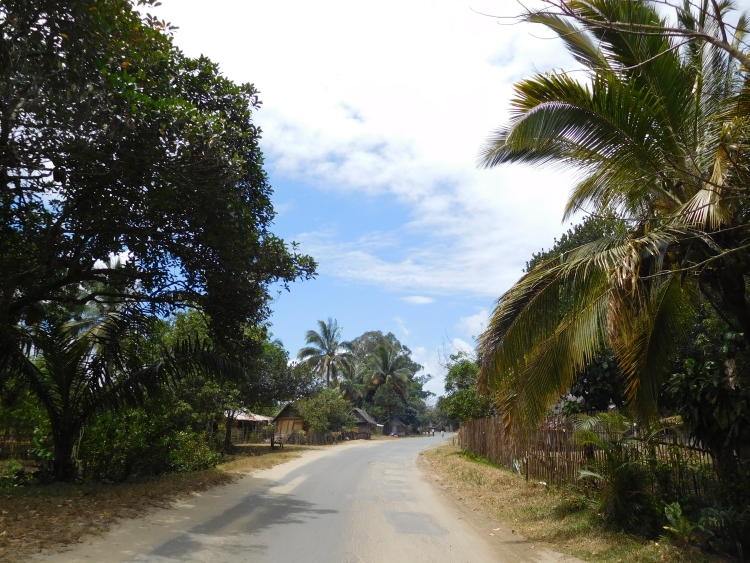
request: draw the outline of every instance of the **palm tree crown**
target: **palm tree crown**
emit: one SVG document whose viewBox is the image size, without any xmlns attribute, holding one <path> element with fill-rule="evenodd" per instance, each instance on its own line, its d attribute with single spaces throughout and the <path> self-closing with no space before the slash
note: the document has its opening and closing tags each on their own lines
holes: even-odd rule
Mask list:
<svg viewBox="0 0 750 563">
<path fill-rule="evenodd" d="M 393 389 L 402 397 L 406 397 L 406 388 L 409 378 L 413 376 L 413 371 L 404 365 L 410 360 L 406 356 L 399 354 L 395 348 L 381 345 L 378 345 L 368 360 L 366 367 L 363 371 L 362 378 L 368 386 L 377 388 L 384 385 Z"/>
<path fill-rule="evenodd" d="M 329 388 L 333 380 L 334 385 L 338 380 L 338 376 L 348 363 L 351 357 L 349 350 L 348 343 L 340 340 L 342 329 L 338 324 L 336 320 L 329 317 L 327 321 L 318 320 L 319 332 L 310 329 L 306 334 L 306 346 L 298 352 L 297 358 L 311 368 L 317 371 L 321 377 L 325 378 L 326 384 Z"/>
<path fill-rule="evenodd" d="M 573 166 L 582 173 L 565 210 L 566 219 L 579 210 L 612 217 L 623 225 L 621 235 L 606 237 L 537 265 L 499 299 L 480 344 L 484 360 L 480 383 L 497 395 L 509 417 L 528 424 L 538 420 L 600 350 L 611 346 L 627 379 L 630 405 L 642 417 L 654 416 L 657 396 L 671 358 L 692 327 L 695 306 L 701 296 L 750 339 L 750 309 L 745 290 L 745 276 L 750 270 L 747 185 L 750 178 L 744 164 L 750 156 L 750 124 L 747 115 L 750 87 L 738 62 L 708 41 L 679 42 L 668 33 L 635 34 L 601 26 L 579 27 L 555 15 L 537 13 L 529 18 L 557 33 L 588 75 L 557 73 L 538 75 L 517 84 L 510 123 L 495 132 L 481 151 L 480 164 L 489 167 L 511 162 Z M 650 3 L 613 0 L 566 3 L 586 21 L 625 21 L 657 30 L 666 24 Z M 678 12 L 679 25 L 711 27 L 688 9 Z"/>
</svg>

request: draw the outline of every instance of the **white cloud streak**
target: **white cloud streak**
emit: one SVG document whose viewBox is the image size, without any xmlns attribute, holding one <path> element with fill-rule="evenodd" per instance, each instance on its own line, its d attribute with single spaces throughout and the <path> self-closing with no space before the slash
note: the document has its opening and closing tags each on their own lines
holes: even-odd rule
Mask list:
<svg viewBox="0 0 750 563">
<path fill-rule="evenodd" d="M 397 323 L 397 324 L 400 330 L 403 334 L 404 336 L 408 336 L 410 333 L 405 324 L 405 320 L 400 317 L 397 316 L 392 319 Z"/>
<path fill-rule="evenodd" d="M 413 296 L 409 296 L 401 298 L 402 301 L 412 304 L 417 305 L 424 305 L 434 303 L 436 299 L 430 297 L 415 295 Z"/>
</svg>

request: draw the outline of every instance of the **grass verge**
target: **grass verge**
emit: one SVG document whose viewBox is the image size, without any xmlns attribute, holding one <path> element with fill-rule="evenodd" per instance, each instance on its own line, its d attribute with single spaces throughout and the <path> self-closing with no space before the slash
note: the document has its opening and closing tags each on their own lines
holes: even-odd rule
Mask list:
<svg viewBox="0 0 750 563">
<path fill-rule="evenodd" d="M 528 540 L 558 552 L 574 556 L 591 563 L 618 563 L 633 562 L 656 563 L 688 563 L 721 562 L 729 560 L 706 556 L 691 549 L 677 547 L 666 541 L 651 541 L 609 529 L 604 521 L 590 510 L 581 507 L 577 510 L 566 501 L 564 491 L 552 489 L 535 482 L 528 483 L 515 473 L 498 467 L 485 459 L 462 452 L 457 446 L 442 446 L 428 451 L 424 457 L 431 470 L 431 474 L 449 493 L 475 507 L 480 508 Z"/>
<path fill-rule="evenodd" d="M 155 508 L 168 507 L 174 501 L 194 493 L 230 483 L 240 475 L 272 467 L 299 457 L 305 446 L 287 446 L 282 450 L 277 448 L 272 451 L 266 444 L 235 447 L 235 455 L 229 456 L 215 469 L 200 472 L 172 474 L 141 481 L 107 485 L 103 484 L 47 485 L 22 487 L 0 490 L 0 563 L 16 563 L 44 548 L 49 549 L 83 542 L 87 534 L 97 535 L 105 532 L 118 519 L 138 517 Z"/>
</svg>

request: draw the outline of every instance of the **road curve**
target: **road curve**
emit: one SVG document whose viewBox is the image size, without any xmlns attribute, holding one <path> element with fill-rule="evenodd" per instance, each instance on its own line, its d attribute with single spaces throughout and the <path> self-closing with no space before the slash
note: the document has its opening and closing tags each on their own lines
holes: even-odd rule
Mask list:
<svg viewBox="0 0 750 563">
<path fill-rule="evenodd" d="M 528 560 L 524 557 L 506 557 L 464 520 L 423 478 L 415 462 L 419 452 L 438 442 L 439 438 L 419 437 L 354 443 L 312 452 L 301 459 L 242 479 L 238 482 L 136 520 L 126 521 L 111 532 L 70 551 L 41 556 L 37 559 L 46 563 L 194 563 L 283 563 L 289 561 L 301 563 L 413 563 L 418 562 L 483 563 Z"/>
</svg>

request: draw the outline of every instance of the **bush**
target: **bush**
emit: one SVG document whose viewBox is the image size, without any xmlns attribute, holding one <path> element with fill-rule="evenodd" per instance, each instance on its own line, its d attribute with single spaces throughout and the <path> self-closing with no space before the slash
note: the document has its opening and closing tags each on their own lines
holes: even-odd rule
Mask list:
<svg viewBox="0 0 750 563">
<path fill-rule="evenodd" d="M 355 424 L 355 419 L 351 414 L 352 404 L 343 398 L 335 389 L 325 389 L 317 394 L 298 402 L 296 406 L 299 413 L 309 425 L 310 430 L 317 431 L 339 430 L 343 428 L 347 428 Z"/>
<path fill-rule="evenodd" d="M 31 484 L 35 481 L 33 475 L 27 472 L 20 461 L 13 459 L 9 459 L 0 463 L 0 490 Z"/>
<path fill-rule="evenodd" d="M 196 430 L 192 410 L 187 404 L 177 401 L 167 401 L 144 408 L 131 409 L 116 416 L 111 414 L 101 415 L 86 429 L 79 457 L 85 479 L 121 481 L 134 476 L 153 476 L 171 472 L 202 470 L 215 466 L 221 455 L 209 448 L 204 432 Z"/>
<path fill-rule="evenodd" d="M 623 415 L 611 413 L 601 413 L 594 416 L 577 416 L 578 429 L 573 436 L 580 445 L 598 447 L 604 454 L 600 460 L 592 460 L 589 468 L 581 471 L 581 480 L 594 480 L 598 485 L 595 494 L 599 512 L 611 523 L 617 527 L 629 532 L 633 532 L 649 537 L 656 537 L 664 519 L 659 508 L 659 503 L 652 493 L 653 475 L 642 459 L 635 443 L 637 439 L 628 435 L 630 423 Z"/>
</svg>

